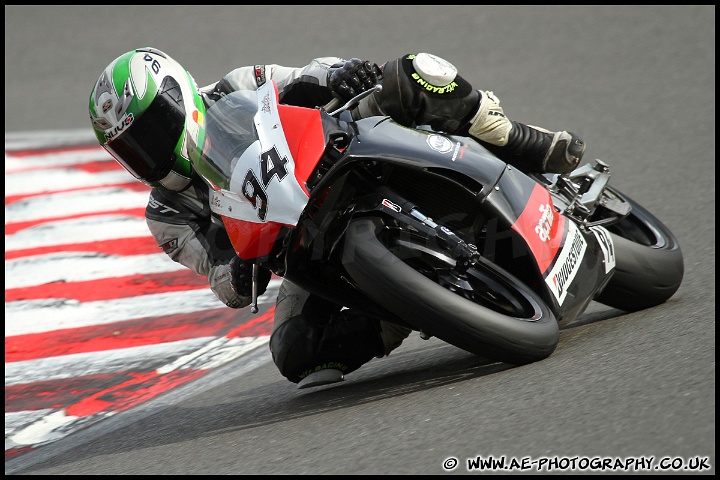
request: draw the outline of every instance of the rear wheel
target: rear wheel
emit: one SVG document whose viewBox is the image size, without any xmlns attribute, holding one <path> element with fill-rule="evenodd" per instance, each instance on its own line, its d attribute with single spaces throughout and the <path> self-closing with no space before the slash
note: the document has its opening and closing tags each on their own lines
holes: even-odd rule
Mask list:
<svg viewBox="0 0 720 480">
<path fill-rule="evenodd" d="M 632 210 L 623 220 L 606 228 L 611 234 L 615 249 L 616 263 L 615 271 L 609 283 L 595 300 L 611 307 L 627 311 L 637 311 L 658 305 L 666 301 L 678 290 L 684 276 L 684 264 L 683 257 L 678 241 L 671 231 L 656 217 L 635 201 L 614 189 L 608 187 L 608 193 L 617 200 L 630 203 Z"/>
<path fill-rule="evenodd" d="M 343 263 L 352 280 L 373 300 L 401 318 L 416 329 L 480 356 L 513 364 L 526 364 L 546 358 L 554 351 L 559 340 L 559 327 L 555 317 L 543 301 L 521 281 L 484 258 L 462 275 L 453 274 L 455 261 L 424 236 L 387 225 L 379 217 L 363 217 L 352 221 L 346 233 Z"/>
</svg>

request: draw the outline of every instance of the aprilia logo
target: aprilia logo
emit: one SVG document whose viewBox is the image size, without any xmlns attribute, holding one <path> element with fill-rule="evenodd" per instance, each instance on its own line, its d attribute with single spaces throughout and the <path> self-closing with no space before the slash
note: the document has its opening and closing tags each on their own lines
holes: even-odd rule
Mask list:
<svg viewBox="0 0 720 480">
<path fill-rule="evenodd" d="M 543 242 L 547 242 L 549 240 L 554 218 L 553 209 L 549 204 L 539 205 L 539 210 L 541 213 L 541 217 L 539 221 L 537 226 L 535 227 L 535 231 Z"/>
</svg>

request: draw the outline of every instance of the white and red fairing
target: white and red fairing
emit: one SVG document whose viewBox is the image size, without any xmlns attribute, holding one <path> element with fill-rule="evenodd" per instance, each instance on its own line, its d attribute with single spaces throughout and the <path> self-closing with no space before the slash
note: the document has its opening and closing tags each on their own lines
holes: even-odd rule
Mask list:
<svg viewBox="0 0 720 480">
<path fill-rule="evenodd" d="M 244 259 L 252 259 L 268 255 L 283 226 L 295 226 L 309 199 L 306 182 L 322 155 L 325 147 L 324 135 L 319 110 L 279 104 L 277 86 L 272 80 L 257 90 L 257 110 L 254 121 L 258 134 L 258 140 L 247 148 L 234 165 L 230 180 L 229 190 L 217 189 L 211 192 L 211 209 L 222 218 L 231 242 L 239 256 Z"/>
</svg>

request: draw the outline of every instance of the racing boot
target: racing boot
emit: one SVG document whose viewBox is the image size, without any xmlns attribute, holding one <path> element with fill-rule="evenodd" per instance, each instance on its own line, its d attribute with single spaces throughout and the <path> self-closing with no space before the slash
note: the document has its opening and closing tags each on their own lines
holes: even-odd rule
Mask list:
<svg viewBox="0 0 720 480">
<path fill-rule="evenodd" d="M 381 358 L 388 355 L 402 344 L 403 340 L 408 337 L 412 330 L 408 328 L 392 323 L 380 320 L 379 322 L 379 335 L 382 345 L 379 349 L 375 346 L 371 352 L 375 350 L 375 358 Z M 314 371 L 303 378 L 298 383 L 298 388 L 302 389 L 329 384 L 340 382 L 344 380 L 344 374 L 342 370 L 333 368 L 328 368 Z M 355 342 L 361 344 L 364 337 L 368 338 L 367 343 L 374 344 L 377 331 L 377 326 L 354 335 Z M 365 319 L 363 315 L 352 314 L 350 310 L 346 310 L 344 313 L 361 325 Z M 369 338 L 364 335 L 369 333 Z"/>
<path fill-rule="evenodd" d="M 578 135 L 565 131 L 553 132 L 537 127 L 524 124 L 507 119 L 497 99 L 491 91 L 481 92 L 482 97 L 477 111 L 470 121 L 468 134 L 478 140 L 498 157 L 524 171 L 542 173 L 569 173 L 577 167 L 585 152 L 585 143 Z"/>
<path fill-rule="evenodd" d="M 367 327 L 369 318 L 361 314 L 356 314 L 349 309 L 341 313 L 356 324 L 364 328 L 352 334 L 352 341 L 353 347 L 343 346 L 345 333 L 338 334 L 345 329 L 335 327 L 331 324 L 326 330 L 324 336 L 324 342 L 326 346 L 320 348 L 321 355 L 330 355 L 334 358 L 350 358 L 350 361 L 337 363 L 338 368 L 324 368 L 333 366 L 333 362 L 314 362 L 320 364 L 310 370 L 313 371 L 300 380 L 297 385 L 298 389 L 302 389 L 340 382 L 344 380 L 344 373 L 349 373 L 371 359 L 370 355 L 381 358 L 390 354 L 390 352 L 398 348 L 412 331 L 408 328 L 384 321 L 372 321 L 372 327 Z M 378 333 L 381 344 L 377 344 Z M 346 353 L 340 353 L 341 349 L 346 349 Z M 346 365 L 351 367 L 345 370 Z"/>
</svg>

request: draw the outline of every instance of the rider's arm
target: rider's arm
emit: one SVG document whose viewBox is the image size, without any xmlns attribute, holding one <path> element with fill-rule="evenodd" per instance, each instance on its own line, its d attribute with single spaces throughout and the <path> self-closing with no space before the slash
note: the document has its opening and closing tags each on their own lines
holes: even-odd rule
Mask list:
<svg viewBox="0 0 720 480">
<path fill-rule="evenodd" d="M 152 190 L 146 212 L 146 219 L 149 230 L 163 251 L 174 261 L 207 278 L 211 289 L 221 302 L 232 308 L 241 308 L 250 304 L 252 298 L 237 294 L 231 285 L 232 277 L 230 263 L 235 254 L 224 228 L 213 220 L 207 203 L 198 198 L 196 190 L 192 187 L 182 193 L 160 191 L 156 189 Z"/>
<path fill-rule="evenodd" d="M 321 57 L 312 60 L 309 64 L 303 67 L 288 67 L 275 64 L 257 65 L 240 67 L 233 70 L 215 84 L 202 88 L 201 92 L 208 93 L 214 91 L 226 93 L 241 89 L 254 90 L 267 81 L 273 80 L 277 83 L 281 103 L 310 107 L 327 104 L 333 97 L 328 87 L 328 74 L 332 66 L 345 61 L 337 57 Z"/>
</svg>

